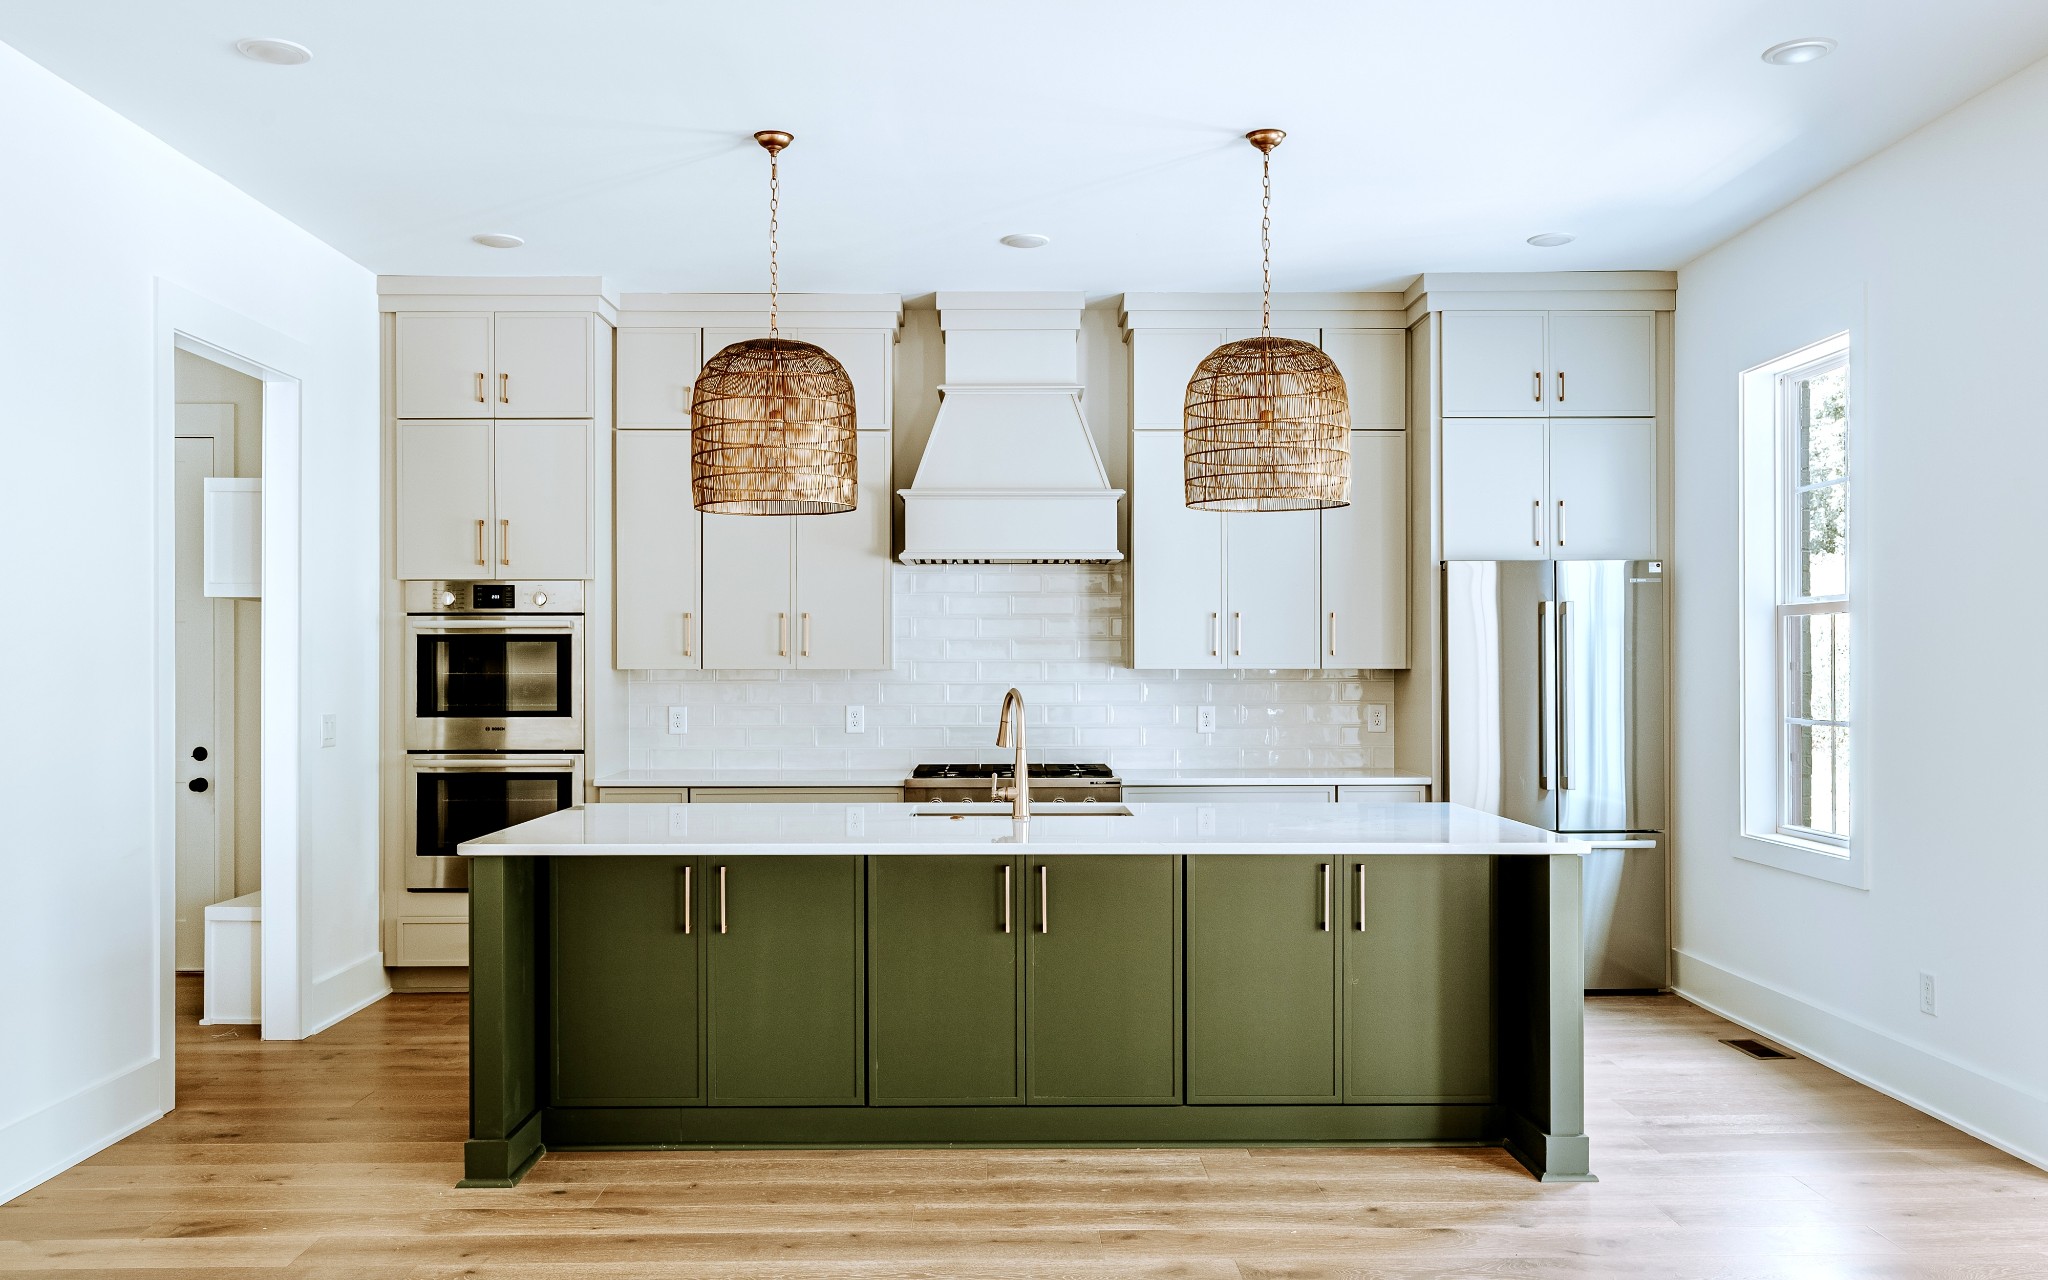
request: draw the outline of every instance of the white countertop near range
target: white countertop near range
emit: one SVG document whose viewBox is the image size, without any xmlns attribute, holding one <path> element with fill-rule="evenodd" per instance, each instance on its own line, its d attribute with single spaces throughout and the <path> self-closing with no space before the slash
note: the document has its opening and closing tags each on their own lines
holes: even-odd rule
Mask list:
<svg viewBox="0 0 2048 1280">
<path fill-rule="evenodd" d="M 646 769 L 621 771 L 595 779 L 593 785 L 600 788 L 778 787 L 896 787 L 905 784 L 909 770 L 855 769 L 727 770 L 707 769 Z M 1360 785 L 1430 785 L 1429 774 L 1393 768 L 1313 769 L 1138 769 L 1118 773 L 1123 785 L 1133 787 L 1161 786 Z"/>
<path fill-rule="evenodd" d="M 1187 769 L 1167 770 L 1138 768 L 1127 772 L 1119 771 L 1121 782 L 1128 787 L 1175 786 L 1259 786 L 1431 785 L 1429 774 L 1394 768 L 1314 769 Z"/>
<path fill-rule="evenodd" d="M 780 804 L 680 805 L 625 803 L 564 809 L 458 846 L 463 856 L 698 856 L 920 854 L 986 854 L 995 846 L 1025 843 L 1047 854 L 1548 855 L 1589 853 L 1585 842 L 1461 806 L 1445 804 L 1248 803 L 1222 805 L 1133 803 L 1131 816 L 1041 815 L 1022 825 L 1000 816 L 921 816 L 917 805 Z"/>
</svg>

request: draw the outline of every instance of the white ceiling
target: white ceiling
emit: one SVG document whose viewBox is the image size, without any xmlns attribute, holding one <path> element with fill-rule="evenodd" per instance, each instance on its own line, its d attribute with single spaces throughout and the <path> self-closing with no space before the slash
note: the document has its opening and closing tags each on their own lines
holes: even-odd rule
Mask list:
<svg viewBox="0 0 2048 1280">
<path fill-rule="evenodd" d="M 1208 0 L 839 0 L 720 5 L 653 0 L 179 0 L 0 0 L 0 37 L 372 269 L 384 273 L 603 274 L 625 289 L 756 290 L 765 284 L 765 159 L 748 134 L 772 126 L 797 135 L 784 163 L 783 284 L 792 291 L 1255 289 L 1259 167 L 1243 131 L 1274 124 L 1291 135 L 1275 156 L 1276 288 L 1375 289 L 1420 271 L 1673 267 L 2048 51 L 2048 5 L 2038 0 L 1377 0 L 1223 4 Z M 316 56 L 296 69 L 256 64 L 231 49 L 246 35 L 299 40 Z M 1833 57 L 1792 69 L 1759 61 L 1767 44 L 1817 33 L 1841 42 Z M 467 238 L 491 230 L 525 236 L 522 250 L 488 251 Z M 1018 252 L 996 241 L 1019 230 L 1050 234 L 1051 247 Z M 1556 229 L 1580 236 L 1563 249 L 1531 249 L 1524 237 Z"/>
</svg>

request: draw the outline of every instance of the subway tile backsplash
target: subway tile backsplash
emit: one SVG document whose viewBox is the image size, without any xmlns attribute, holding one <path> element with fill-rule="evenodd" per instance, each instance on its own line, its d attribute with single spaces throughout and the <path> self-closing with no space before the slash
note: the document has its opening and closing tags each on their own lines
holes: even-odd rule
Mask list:
<svg viewBox="0 0 2048 1280">
<path fill-rule="evenodd" d="M 1006 759 L 993 742 L 1001 695 L 1014 684 L 1027 701 L 1027 735 L 1033 758 L 1051 761 L 1106 761 L 1119 768 L 1323 768 L 1394 767 L 1393 732 L 1365 733 L 1363 704 L 1392 702 L 1391 673 L 1363 671 L 1133 671 L 1124 665 L 1128 635 L 1127 570 L 1122 566 L 898 566 L 895 570 L 895 666 L 892 671 L 630 672 L 628 768 L 903 769 L 925 762 Z M 668 706 L 688 707 L 688 733 L 673 736 L 666 731 Z M 866 732 L 844 732 L 846 706 L 865 707 Z M 1197 709 L 1206 704 L 1216 709 L 1215 731 L 1197 732 Z"/>
</svg>

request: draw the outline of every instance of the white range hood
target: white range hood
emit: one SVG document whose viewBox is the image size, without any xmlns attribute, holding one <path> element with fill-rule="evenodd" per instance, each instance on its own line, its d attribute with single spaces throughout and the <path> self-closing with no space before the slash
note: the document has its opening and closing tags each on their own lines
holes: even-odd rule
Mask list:
<svg viewBox="0 0 2048 1280">
<path fill-rule="evenodd" d="M 941 406 L 911 487 L 900 491 L 905 507 L 904 563 L 1109 563 L 1124 559 L 1117 545 L 1117 504 L 1124 491 L 1111 487 L 1082 412 L 1079 376 L 1079 332 L 1084 296 L 1078 293 L 941 293 L 936 296 L 945 343 L 946 380 L 940 385 Z"/>
</svg>

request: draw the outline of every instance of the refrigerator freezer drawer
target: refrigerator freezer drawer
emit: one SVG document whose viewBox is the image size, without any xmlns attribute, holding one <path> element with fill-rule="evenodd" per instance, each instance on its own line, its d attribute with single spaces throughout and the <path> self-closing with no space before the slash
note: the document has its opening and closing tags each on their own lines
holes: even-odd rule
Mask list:
<svg viewBox="0 0 2048 1280">
<path fill-rule="evenodd" d="M 1666 847 L 1660 837 L 1648 848 L 1597 849 L 1584 857 L 1582 865 L 1582 925 L 1585 960 L 1585 987 L 1589 992 L 1662 990 L 1668 986 L 1669 949 Z M 1652 839 L 1639 834 L 1613 837 L 1618 841 L 1642 842 Z"/>
</svg>

